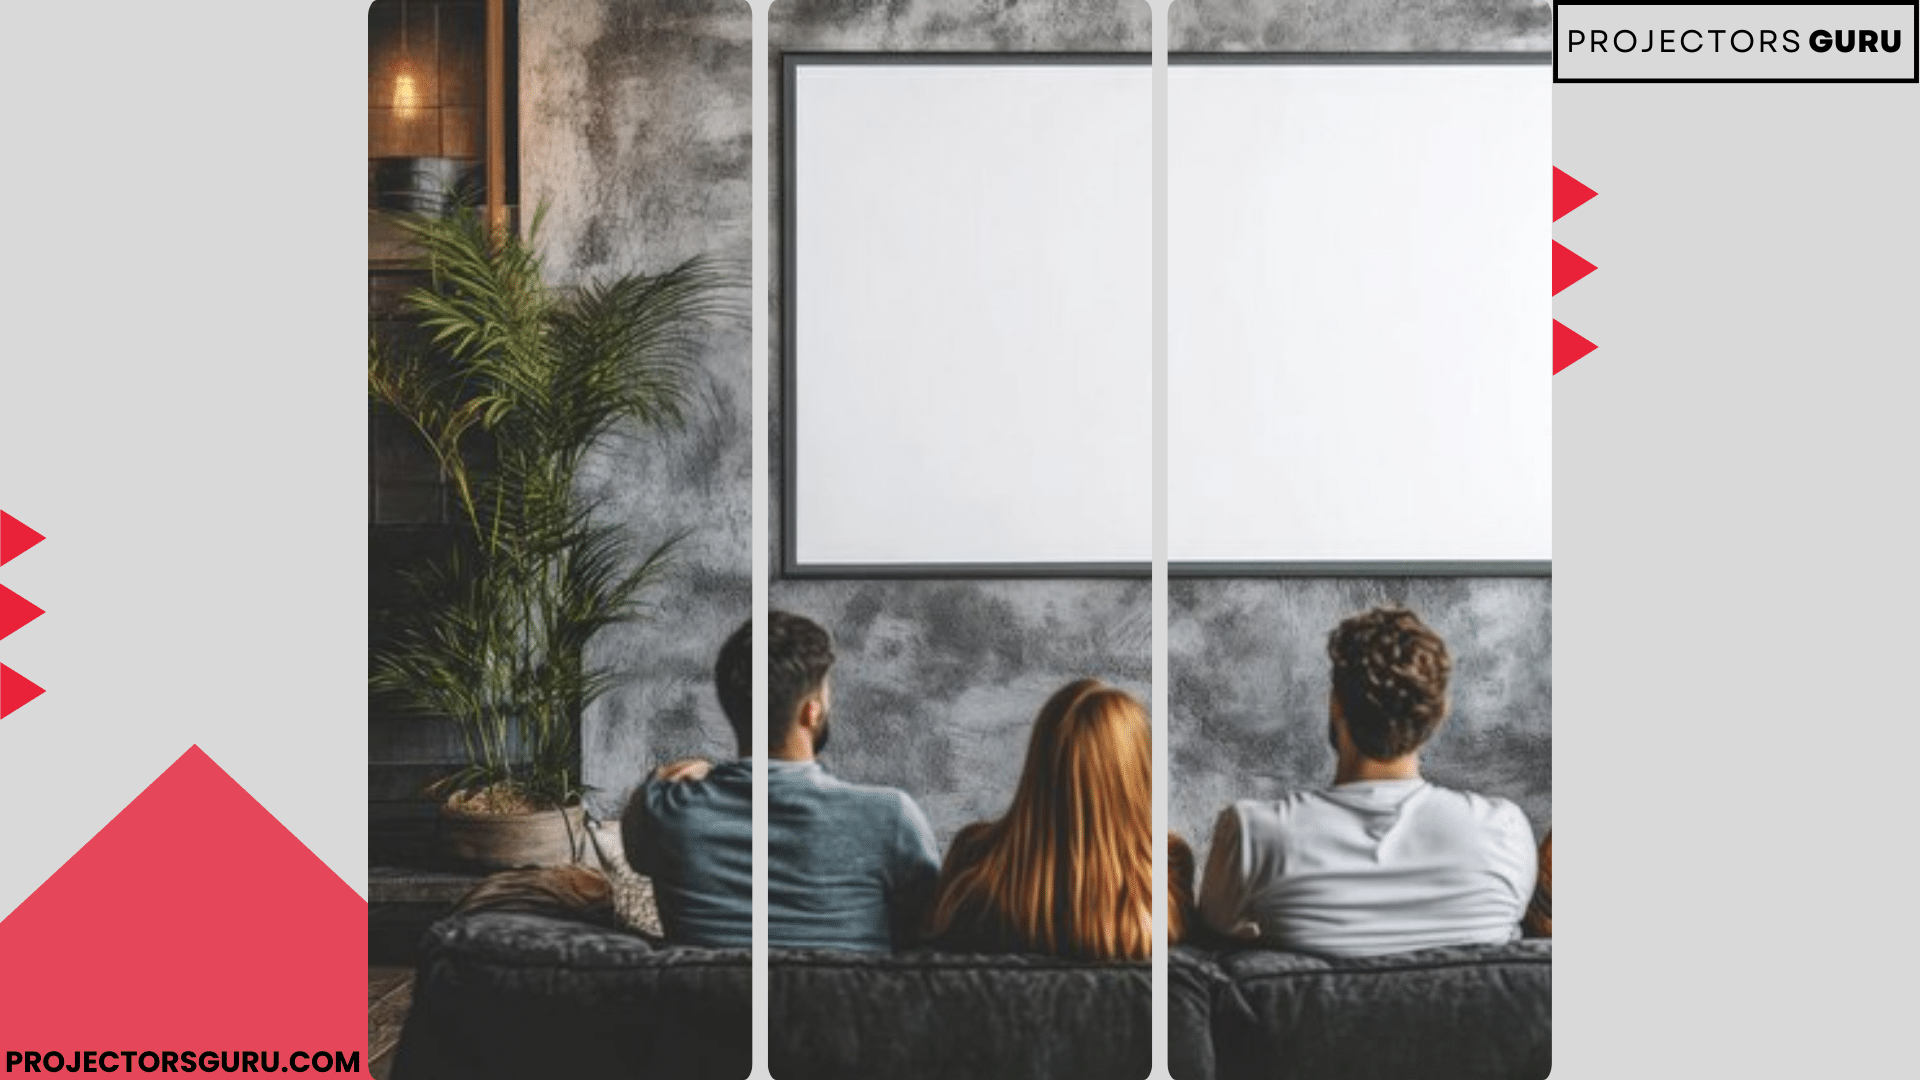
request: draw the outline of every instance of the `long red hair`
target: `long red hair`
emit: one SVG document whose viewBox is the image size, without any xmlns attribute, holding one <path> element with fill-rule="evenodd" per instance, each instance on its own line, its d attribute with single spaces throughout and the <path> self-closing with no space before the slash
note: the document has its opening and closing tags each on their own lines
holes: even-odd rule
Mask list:
<svg viewBox="0 0 1920 1080">
<path fill-rule="evenodd" d="M 1536 888 L 1523 922 L 1527 936 L 1538 937 L 1552 937 L 1551 895 L 1552 835 L 1549 831 L 1539 850 Z"/>
<path fill-rule="evenodd" d="M 970 911 L 1009 932 L 1023 950 L 1096 959 L 1145 958 L 1151 954 L 1152 853 L 1150 732 L 1147 711 L 1127 693 L 1085 678 L 1052 694 L 1035 720 L 1020 781 L 1006 815 L 981 828 L 963 859 L 957 843 L 940 882 L 930 926 L 935 938 L 946 933 Z"/>
</svg>

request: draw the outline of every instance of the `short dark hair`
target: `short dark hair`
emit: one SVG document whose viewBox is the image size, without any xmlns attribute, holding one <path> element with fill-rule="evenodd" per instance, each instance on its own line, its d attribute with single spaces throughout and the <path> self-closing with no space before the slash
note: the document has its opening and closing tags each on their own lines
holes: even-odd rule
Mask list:
<svg viewBox="0 0 1920 1080">
<path fill-rule="evenodd" d="M 1333 691 L 1351 741 L 1364 757 L 1385 762 L 1412 752 L 1426 742 L 1447 714 L 1451 661 L 1444 641 L 1409 610 L 1395 607 L 1379 608 L 1343 621 L 1328 638 Z"/>
<path fill-rule="evenodd" d="M 835 658 L 829 632 L 811 620 L 783 611 L 773 610 L 769 612 L 768 645 L 769 688 L 768 692 L 769 744 L 776 744 L 786 739 L 801 700 L 824 683 Z M 722 708 L 734 730 L 742 753 L 751 752 L 753 675 L 751 651 L 753 622 L 749 619 L 725 642 L 716 664 L 715 681 Z"/>
</svg>

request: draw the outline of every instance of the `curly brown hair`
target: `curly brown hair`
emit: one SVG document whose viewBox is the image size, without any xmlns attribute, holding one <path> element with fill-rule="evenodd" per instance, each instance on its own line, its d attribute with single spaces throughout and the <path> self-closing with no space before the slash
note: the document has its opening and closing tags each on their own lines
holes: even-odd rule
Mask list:
<svg viewBox="0 0 1920 1080">
<path fill-rule="evenodd" d="M 1386 762 L 1412 752 L 1426 742 L 1447 714 L 1451 662 L 1445 642 L 1408 609 L 1391 607 L 1376 609 L 1343 621 L 1329 636 L 1328 651 L 1332 666 L 1333 695 L 1355 747 L 1367 758 Z"/>
</svg>

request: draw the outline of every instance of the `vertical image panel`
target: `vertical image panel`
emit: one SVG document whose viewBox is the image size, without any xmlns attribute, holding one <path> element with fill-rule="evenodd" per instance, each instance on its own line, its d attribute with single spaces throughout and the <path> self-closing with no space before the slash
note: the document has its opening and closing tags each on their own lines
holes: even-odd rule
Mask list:
<svg viewBox="0 0 1920 1080">
<path fill-rule="evenodd" d="M 774 1077 L 1147 1077 L 1152 1063 L 1149 587 L 1151 194 L 1150 10 L 1139 3 L 981 5 L 914 0 L 886 8 L 780 4 L 771 9 L 776 128 L 774 354 L 785 367 L 773 412 L 776 545 L 772 630 L 795 654 L 823 634 L 832 660 L 817 688 L 769 700 L 770 724 L 784 728 L 770 759 L 769 1068 Z M 1071 882 L 1106 875 L 1077 895 Z"/>
<path fill-rule="evenodd" d="M 720 647 L 750 615 L 751 539 L 748 275 L 751 233 L 751 11 L 736 0 L 377 0 L 369 10 L 370 569 L 370 1072 L 408 1077 L 657 1076 L 739 1079 L 751 1071 L 749 784 L 726 770 L 741 753 L 714 679 Z M 738 812 L 697 835 L 671 828 L 688 789 L 663 784 L 708 768 L 703 798 Z M 674 883 L 695 852 L 715 892 L 692 898 Z"/>
<path fill-rule="evenodd" d="M 1210 0 L 1184 0 L 1171 9 L 1168 158 L 1168 434 L 1170 826 L 1193 850 L 1197 877 L 1187 936 L 1170 957 L 1169 1070 L 1181 1080 L 1219 1076 L 1546 1076 L 1551 1068 L 1552 591 L 1549 71 L 1550 11 L 1525 4 L 1249 8 Z"/>
</svg>

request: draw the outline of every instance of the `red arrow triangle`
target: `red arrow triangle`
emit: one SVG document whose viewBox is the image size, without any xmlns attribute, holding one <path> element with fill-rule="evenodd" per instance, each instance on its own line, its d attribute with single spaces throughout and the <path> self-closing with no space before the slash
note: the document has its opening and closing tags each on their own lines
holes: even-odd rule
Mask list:
<svg viewBox="0 0 1920 1080">
<path fill-rule="evenodd" d="M 0 510 L 0 565 L 3 565 L 42 541 L 44 537 L 9 514 Z"/>
<path fill-rule="evenodd" d="M 5 717 L 43 694 L 43 689 L 4 665 L 0 663 L 0 719 Z"/>
<path fill-rule="evenodd" d="M 193 1052 L 227 1048 L 230 1063 L 257 1047 L 263 1060 L 277 1056 L 280 1075 L 305 1065 L 300 1077 L 321 1080 L 320 1054 L 334 1052 L 341 1061 L 330 1075 L 366 1076 L 368 1013 L 355 999 L 367 982 L 367 903 L 198 747 L 187 751 L 0 923 L 0 956 L 5 958 L 0 1007 L 12 1036 L 4 1048 L 65 1048 L 69 1073 L 78 1050 L 115 1050 L 116 1080 L 130 1074 L 119 1049 L 184 1050 L 185 1061 L 216 1061 Z M 432 1040 L 426 1075 L 442 1061 Z M 141 889 L 136 903 L 125 899 L 130 881 Z M 108 956 L 115 967 L 111 977 L 101 977 Z"/>
<path fill-rule="evenodd" d="M 4 638 L 40 616 L 44 611 L 0 584 L 0 638 Z"/>
<path fill-rule="evenodd" d="M 1553 168 L 1553 220 L 1556 221 L 1596 196 L 1596 192 L 1557 167 Z"/>
<path fill-rule="evenodd" d="M 1553 372 L 1557 374 L 1597 348 L 1595 344 L 1565 326 L 1556 319 L 1553 323 Z"/>
<path fill-rule="evenodd" d="M 1557 294 L 1597 269 L 1595 265 L 1562 245 L 1557 241 L 1553 241 L 1553 263 L 1552 267 L 1553 287 L 1553 295 Z"/>
</svg>

